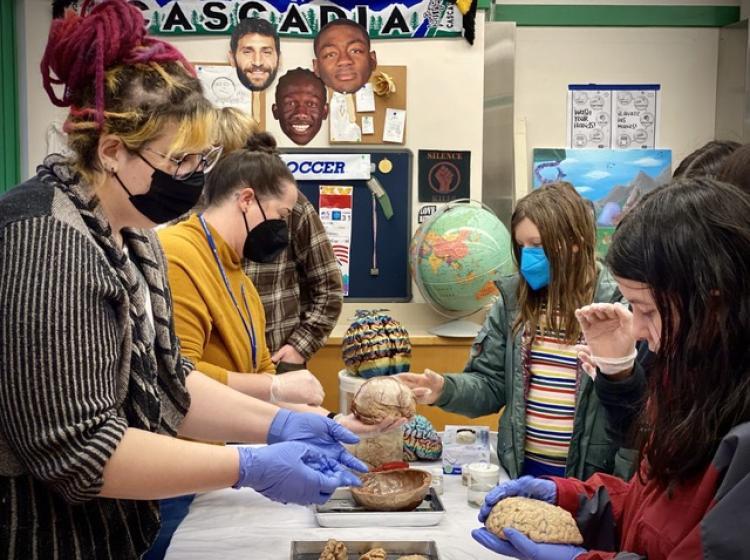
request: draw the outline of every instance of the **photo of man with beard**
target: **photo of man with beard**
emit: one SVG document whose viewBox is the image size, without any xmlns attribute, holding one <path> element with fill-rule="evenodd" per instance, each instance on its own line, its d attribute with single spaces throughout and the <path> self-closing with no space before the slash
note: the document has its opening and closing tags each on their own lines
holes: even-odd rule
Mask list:
<svg viewBox="0 0 750 560">
<path fill-rule="evenodd" d="M 280 44 L 279 37 L 274 27 L 266 20 L 257 17 L 242 19 L 233 30 L 230 41 L 229 61 L 232 66 L 236 68 L 238 79 L 244 86 L 253 92 L 259 92 L 268 88 L 275 79 L 279 67 L 280 53 Z"/>
<path fill-rule="evenodd" d="M 308 144 L 320 130 L 322 123 L 328 116 L 329 111 L 326 88 L 322 80 L 311 71 L 303 68 L 296 68 L 286 73 L 280 78 L 276 87 L 275 101 L 272 107 L 273 117 L 277 119 L 284 134 L 296 144 L 302 146 Z"/>
<path fill-rule="evenodd" d="M 354 93 L 367 83 L 372 73 L 378 65 L 375 51 L 370 51 L 370 39 L 366 29 L 358 23 L 352 20 L 341 18 L 328 22 L 320 31 L 314 40 L 313 48 L 315 57 L 313 61 L 314 70 L 327 86 L 340 93 Z"/>
</svg>

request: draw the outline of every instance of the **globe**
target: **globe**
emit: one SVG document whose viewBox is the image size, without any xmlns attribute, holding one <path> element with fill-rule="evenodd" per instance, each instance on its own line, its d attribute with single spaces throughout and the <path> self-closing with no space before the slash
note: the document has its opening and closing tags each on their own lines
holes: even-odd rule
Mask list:
<svg viewBox="0 0 750 560">
<path fill-rule="evenodd" d="M 495 282 L 499 277 L 514 273 L 510 235 L 507 229 L 492 211 L 477 201 L 463 201 L 451 202 L 419 227 L 412 239 L 410 247 L 410 264 L 412 275 L 424 299 L 439 312 L 450 317 L 462 317 L 473 313 L 495 300 L 498 294 Z"/>
</svg>

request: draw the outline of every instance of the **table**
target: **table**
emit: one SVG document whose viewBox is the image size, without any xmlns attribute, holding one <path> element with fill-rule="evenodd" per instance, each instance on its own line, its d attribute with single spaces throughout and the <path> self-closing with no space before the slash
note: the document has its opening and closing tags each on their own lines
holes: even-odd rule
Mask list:
<svg viewBox="0 0 750 560">
<path fill-rule="evenodd" d="M 187 517 L 178 528 L 166 555 L 167 560 L 289 560 L 291 540 L 326 540 L 331 537 L 341 541 L 352 540 L 435 540 L 441 560 L 500 560 L 506 557 L 491 552 L 474 541 L 470 534 L 471 529 L 479 527 L 477 519 L 478 509 L 467 505 L 466 487 L 462 485 L 460 475 L 445 475 L 442 499 L 447 513 L 438 526 L 419 528 L 378 527 L 364 528 L 322 528 L 317 525 L 311 508 L 293 505 L 283 505 L 266 499 L 250 489 L 226 489 L 201 495 L 196 498 Z M 438 463 L 418 463 L 414 467 L 427 468 Z M 501 468 L 501 481 L 508 477 Z"/>
</svg>

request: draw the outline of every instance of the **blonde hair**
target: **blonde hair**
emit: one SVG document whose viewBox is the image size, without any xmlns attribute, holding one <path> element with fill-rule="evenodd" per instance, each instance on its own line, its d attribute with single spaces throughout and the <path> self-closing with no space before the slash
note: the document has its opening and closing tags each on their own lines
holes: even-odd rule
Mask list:
<svg viewBox="0 0 750 560">
<path fill-rule="evenodd" d="M 580 336 L 580 327 L 574 313 L 576 309 L 592 302 L 596 281 L 596 262 L 595 253 L 596 233 L 594 217 L 590 207 L 569 182 L 557 182 L 544 185 L 518 201 L 511 220 L 513 250 L 516 263 L 520 265 L 521 249 L 515 238 L 515 232 L 519 223 L 528 218 L 539 230 L 543 248 L 550 264 L 550 281 L 546 289 L 532 290 L 521 276 L 518 291 L 519 314 L 514 323 L 514 332 L 518 332 L 523 326 L 532 337 L 541 323 L 543 333 L 557 331 L 563 333 L 567 344 L 574 344 Z"/>
<path fill-rule="evenodd" d="M 256 122 L 249 113 L 234 107 L 224 107 L 216 110 L 216 123 L 214 144 L 223 147 L 223 153 L 224 155 L 241 148 L 245 147 L 249 138 L 258 132 L 258 126 Z"/>
<path fill-rule="evenodd" d="M 162 134 L 166 126 L 173 123 L 178 127 L 168 150 L 168 155 L 179 152 L 203 150 L 210 145 L 215 135 L 216 113 L 213 107 L 203 96 L 200 82 L 179 62 L 174 61 L 159 63 L 153 61 L 146 63 L 126 64 L 114 66 L 106 71 L 104 83 L 105 98 L 102 124 L 92 121 L 87 110 L 71 110 L 65 125 L 69 145 L 75 155 L 74 166 L 90 182 L 94 173 L 101 170 L 97 152 L 99 139 L 104 134 L 113 134 L 119 137 L 127 149 L 136 151 Z M 94 87 L 88 87 L 80 94 L 79 107 L 91 107 L 94 100 Z"/>
</svg>

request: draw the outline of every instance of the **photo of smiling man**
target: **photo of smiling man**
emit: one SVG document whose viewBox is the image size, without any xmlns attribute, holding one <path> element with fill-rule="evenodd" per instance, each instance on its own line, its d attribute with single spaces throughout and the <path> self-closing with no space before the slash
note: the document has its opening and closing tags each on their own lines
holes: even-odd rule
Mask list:
<svg viewBox="0 0 750 560">
<path fill-rule="evenodd" d="M 279 37 L 273 25 L 266 20 L 257 17 L 242 19 L 232 31 L 230 42 L 229 61 L 232 66 L 236 68 L 239 81 L 247 88 L 254 92 L 259 92 L 268 88 L 275 79 L 279 67 L 280 53 L 280 44 Z"/>
<path fill-rule="evenodd" d="M 330 21 L 322 28 L 314 40 L 314 54 L 313 67 L 315 72 L 327 86 L 340 93 L 353 93 L 359 90 L 370 78 L 377 65 L 376 52 L 370 50 L 370 40 L 366 29 L 358 23 L 352 20 L 342 18 Z"/>
<path fill-rule="evenodd" d="M 276 87 L 275 102 L 272 106 L 273 117 L 279 121 L 282 132 L 296 144 L 303 146 L 309 143 L 319 131 L 323 122 L 328 116 L 329 109 L 327 101 L 327 94 L 325 86 L 321 79 L 308 69 L 296 68 L 286 73 L 280 78 Z"/>
</svg>

